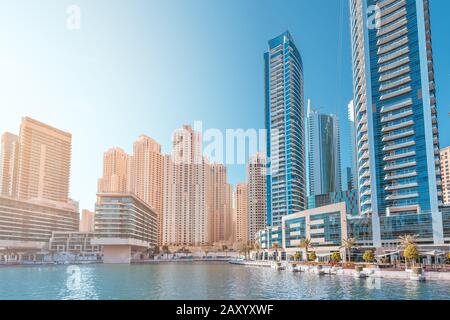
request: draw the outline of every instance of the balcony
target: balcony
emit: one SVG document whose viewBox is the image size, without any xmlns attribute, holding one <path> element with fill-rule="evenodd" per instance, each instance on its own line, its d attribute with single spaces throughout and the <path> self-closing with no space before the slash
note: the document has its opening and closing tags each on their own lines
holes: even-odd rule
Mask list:
<svg viewBox="0 0 450 320">
<path fill-rule="evenodd" d="M 408 157 L 415 156 L 416 154 L 415 150 L 410 152 L 406 152 L 398 154 L 388 155 L 387 155 L 382 159 L 385 161 L 390 161 L 399 159 Z"/>
<path fill-rule="evenodd" d="M 413 115 L 413 111 L 410 109 L 407 110 L 399 113 L 388 115 L 387 115 L 381 118 L 381 122 L 383 123 L 392 121 L 400 119 L 408 116 Z"/>
<path fill-rule="evenodd" d="M 387 152 L 403 148 L 407 148 L 408 147 L 413 146 L 417 143 L 414 141 L 409 141 L 407 142 L 390 145 L 383 147 L 383 151 Z"/>
<path fill-rule="evenodd" d="M 417 176 L 417 172 L 415 171 L 411 172 L 402 174 L 389 174 L 385 176 L 384 180 L 387 181 L 401 179 L 406 178 L 413 177 Z"/>
<path fill-rule="evenodd" d="M 415 198 L 419 197 L 419 195 L 416 191 L 416 193 L 407 194 L 403 194 L 395 195 L 395 194 L 387 196 L 386 199 L 386 200 L 390 201 L 395 200 L 401 200 L 406 199 Z"/>
<path fill-rule="evenodd" d="M 378 62 L 380 64 L 390 61 L 403 55 L 409 53 L 410 50 L 409 47 L 405 47 L 397 50 L 391 53 L 383 55 L 384 56 L 379 57 Z"/>
<path fill-rule="evenodd" d="M 379 69 L 379 73 L 381 73 L 386 72 L 401 66 L 407 63 L 409 63 L 410 60 L 409 55 L 398 60 L 396 60 L 386 65 L 380 66 Z"/>
<path fill-rule="evenodd" d="M 415 183 L 399 184 L 395 184 L 385 187 L 386 192 L 387 191 L 390 191 L 404 189 L 418 187 L 418 183 L 414 182 Z"/>
<path fill-rule="evenodd" d="M 406 76 L 401 78 L 394 81 L 387 82 L 380 85 L 379 90 L 381 91 L 385 91 L 391 89 L 392 89 L 401 85 L 403 85 L 411 81 L 411 77 L 408 75 Z"/>
<path fill-rule="evenodd" d="M 388 208 L 390 213 L 395 213 L 408 211 L 415 211 L 419 212 L 420 208 L 418 205 L 410 205 L 406 206 L 393 206 Z"/>
<path fill-rule="evenodd" d="M 408 30 L 406 26 L 391 34 L 388 34 L 390 35 L 380 37 L 377 41 L 377 45 L 382 45 L 394 40 L 408 33 Z"/>
<path fill-rule="evenodd" d="M 393 14 L 389 16 L 386 18 L 381 19 L 379 26 L 377 23 L 377 27 L 381 27 L 382 28 L 380 31 L 384 29 L 393 28 L 392 30 L 388 31 L 389 32 L 396 29 L 394 27 L 397 23 L 391 26 L 386 26 L 388 27 L 384 28 L 383 27 L 396 20 L 406 15 L 406 8 L 402 8 Z M 381 31 L 380 34 L 381 36 Z"/>
<path fill-rule="evenodd" d="M 409 120 L 407 121 L 406 121 L 399 123 L 395 125 L 387 126 L 383 126 L 382 129 L 382 133 L 387 132 L 399 129 L 408 127 L 414 125 L 414 120 Z"/>
<path fill-rule="evenodd" d="M 385 171 L 389 171 L 402 169 L 415 166 L 417 165 L 416 161 L 410 161 L 412 162 L 403 163 L 395 165 L 386 165 L 384 168 Z"/>
<path fill-rule="evenodd" d="M 387 72 L 380 75 L 379 80 L 379 82 L 382 82 L 390 80 L 395 78 L 399 76 L 407 73 L 411 70 L 409 66 L 408 65 L 403 67 L 394 70 L 394 71 Z"/>
<path fill-rule="evenodd" d="M 395 134 L 388 134 L 383 136 L 382 141 L 385 142 L 396 140 L 410 136 L 415 134 L 415 132 L 414 130 L 410 130 L 401 133 Z"/>
<path fill-rule="evenodd" d="M 381 101 L 393 98 L 407 93 L 412 91 L 412 88 L 409 86 L 407 86 L 392 92 L 384 94 L 380 96 L 380 101 Z"/>
<path fill-rule="evenodd" d="M 397 40 L 391 44 L 380 47 L 379 48 L 377 53 L 381 56 L 382 55 L 392 51 L 401 47 L 407 45 L 409 40 L 407 36 L 404 36 L 404 37 L 398 40 Z"/>
<path fill-rule="evenodd" d="M 381 2 L 383 5 L 383 7 L 381 7 L 381 12 L 380 16 L 383 17 L 384 17 L 389 14 L 390 14 L 403 7 L 406 5 L 406 0 L 402 0 L 397 2 L 394 1 L 396 0 L 388 0 L 390 1 L 385 1 Z M 387 4 L 386 3 L 386 2 L 391 2 Z M 380 3 L 378 6 L 379 6 L 380 9 Z"/>
</svg>

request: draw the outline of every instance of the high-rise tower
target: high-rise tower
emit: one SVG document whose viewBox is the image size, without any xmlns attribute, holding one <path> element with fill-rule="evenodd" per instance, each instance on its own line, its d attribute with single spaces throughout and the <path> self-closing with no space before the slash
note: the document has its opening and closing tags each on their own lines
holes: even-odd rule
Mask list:
<svg viewBox="0 0 450 320">
<path fill-rule="evenodd" d="M 281 225 L 281 218 L 285 215 L 291 214 L 306 209 L 307 205 L 306 194 L 306 174 L 304 118 L 303 64 L 301 56 L 290 34 L 288 31 L 269 41 L 269 51 L 264 55 L 265 61 L 265 121 L 268 134 L 267 145 L 268 176 L 267 181 L 267 224 L 272 225 Z"/>
<path fill-rule="evenodd" d="M 429 0 L 350 0 L 354 97 L 355 111 L 358 176 L 361 214 L 372 216 L 374 245 L 378 246 L 383 238 L 384 219 L 380 224 L 380 217 L 401 216 L 427 213 L 431 214 L 434 243 L 443 243 L 442 218 L 438 211 L 442 199 L 436 102 L 430 25 Z"/>
</svg>

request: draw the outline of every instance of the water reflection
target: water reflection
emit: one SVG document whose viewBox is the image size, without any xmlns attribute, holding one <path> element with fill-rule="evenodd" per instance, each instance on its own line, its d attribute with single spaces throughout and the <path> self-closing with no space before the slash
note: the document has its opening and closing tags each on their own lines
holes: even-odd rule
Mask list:
<svg viewBox="0 0 450 320">
<path fill-rule="evenodd" d="M 264 268 L 243 267 L 220 263 L 162 263 L 157 265 L 92 265 L 70 266 L 11 267 L 0 268 L 0 300 L 9 299 L 176 299 L 251 299 L 255 300 L 272 299 L 331 299 L 335 300 L 372 299 L 394 300 L 399 299 L 449 299 L 448 291 L 449 282 L 431 282 L 421 283 L 412 281 L 377 279 L 357 279 L 350 277 L 326 275 L 322 276 L 306 273 L 294 273 Z"/>
</svg>

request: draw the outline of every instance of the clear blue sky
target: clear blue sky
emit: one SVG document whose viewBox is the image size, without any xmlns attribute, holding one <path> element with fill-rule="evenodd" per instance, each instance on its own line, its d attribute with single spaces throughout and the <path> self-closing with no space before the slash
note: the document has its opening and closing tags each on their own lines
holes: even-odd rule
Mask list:
<svg viewBox="0 0 450 320">
<path fill-rule="evenodd" d="M 182 124 L 202 120 L 205 128 L 263 128 L 263 54 L 267 47 L 267 40 L 289 29 L 293 36 L 304 60 L 306 98 L 311 98 L 314 107 L 339 115 L 341 121 L 343 166 L 349 166 L 348 128 L 346 123 L 347 103 L 352 98 L 350 49 L 347 0 L 162 0 L 156 1 L 132 0 L 128 1 L 96 0 L 2 0 L 0 4 L 0 89 L 0 131 L 18 132 L 21 117 L 27 115 L 73 133 L 71 196 L 81 202 L 81 207 L 93 209 L 97 180 L 101 173 L 103 151 L 112 146 L 121 147 L 130 152 L 133 141 L 143 132 L 162 144 L 165 152 L 170 152 L 171 132 Z M 450 145 L 450 49 L 448 15 L 450 8 L 449 0 L 432 0 L 431 13 L 441 140 L 441 146 Z M 81 7 L 81 31 L 69 31 L 66 27 L 66 9 L 71 3 Z M 244 166 L 234 166 L 229 169 L 229 181 L 234 183 L 246 178 Z"/>
</svg>

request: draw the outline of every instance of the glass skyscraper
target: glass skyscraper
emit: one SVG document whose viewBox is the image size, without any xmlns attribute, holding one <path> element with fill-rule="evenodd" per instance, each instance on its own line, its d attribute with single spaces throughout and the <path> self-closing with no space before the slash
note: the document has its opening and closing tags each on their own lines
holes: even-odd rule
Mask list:
<svg viewBox="0 0 450 320">
<path fill-rule="evenodd" d="M 342 190 L 341 181 L 340 135 L 338 119 L 336 115 L 322 113 L 317 110 L 312 109 L 308 100 L 307 122 L 308 164 L 309 196 L 327 194 L 331 192 L 337 192 Z"/>
<path fill-rule="evenodd" d="M 437 115 L 430 25 L 429 0 L 350 0 L 356 145 L 358 186 L 360 198 L 360 213 L 364 216 L 371 217 L 374 245 L 379 246 L 384 239 L 395 238 L 405 231 L 398 230 L 412 222 L 416 224 L 426 220 L 430 231 L 422 235 L 436 244 L 443 244 L 442 216 L 439 212 L 439 205 L 442 200 Z M 397 234 L 386 231 L 394 227 L 398 229 Z"/>
<path fill-rule="evenodd" d="M 283 216 L 301 211 L 307 208 L 306 190 L 304 112 L 303 65 L 301 56 L 290 34 L 288 31 L 269 41 L 269 50 L 265 54 L 265 116 L 266 128 L 268 132 L 267 147 L 267 217 L 267 225 L 276 226 L 281 224 Z"/>
</svg>

